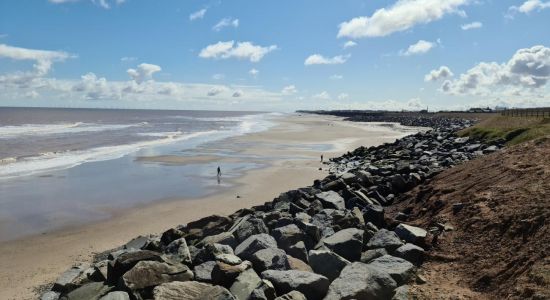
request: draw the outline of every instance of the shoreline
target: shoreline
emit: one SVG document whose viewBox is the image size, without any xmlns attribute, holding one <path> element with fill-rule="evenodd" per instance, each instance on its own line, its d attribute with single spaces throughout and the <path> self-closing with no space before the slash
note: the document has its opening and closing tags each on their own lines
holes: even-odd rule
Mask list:
<svg viewBox="0 0 550 300">
<path fill-rule="evenodd" d="M 302 115 L 290 115 L 277 121 L 277 125 L 266 131 L 228 139 L 236 144 L 237 148 L 241 144 L 252 144 L 257 146 L 242 150 L 246 154 L 260 153 L 265 156 L 282 157 L 286 154 L 293 156 L 304 156 L 304 158 L 292 159 L 279 158 L 268 162 L 268 166 L 248 171 L 241 177 L 234 180 L 235 184 L 227 189 L 205 197 L 191 199 L 165 200 L 139 206 L 117 213 L 110 219 L 102 222 L 25 238 L 0 244 L 0 287 L 0 299 L 28 299 L 35 296 L 33 289 L 53 281 L 68 266 L 78 262 L 89 262 L 93 254 L 114 248 L 141 234 L 157 233 L 171 227 L 214 214 L 226 215 L 240 208 L 251 207 L 271 200 L 282 192 L 311 184 L 314 179 L 320 179 L 327 175 L 326 170 L 318 159 L 319 152 L 314 150 L 293 149 L 291 145 L 318 144 L 333 144 L 333 151 L 324 151 L 325 157 L 339 156 L 344 152 L 362 146 L 378 145 L 384 142 L 389 142 L 413 132 L 402 131 L 366 124 L 362 126 L 333 117 Z M 284 145 L 279 150 L 273 145 Z M 319 171 L 318 167 L 323 167 L 323 171 Z"/>
</svg>

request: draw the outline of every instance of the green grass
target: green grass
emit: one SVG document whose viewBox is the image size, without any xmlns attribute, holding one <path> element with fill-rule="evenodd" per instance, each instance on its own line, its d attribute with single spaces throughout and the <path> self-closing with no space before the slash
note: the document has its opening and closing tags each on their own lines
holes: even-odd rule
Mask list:
<svg viewBox="0 0 550 300">
<path fill-rule="evenodd" d="M 502 139 L 509 145 L 513 145 L 545 136 L 550 135 L 550 118 L 522 117 L 501 116 L 499 115 L 484 120 L 471 127 L 465 129 L 459 132 L 459 136 L 468 136 L 483 139 L 481 140 L 492 141 Z"/>
</svg>

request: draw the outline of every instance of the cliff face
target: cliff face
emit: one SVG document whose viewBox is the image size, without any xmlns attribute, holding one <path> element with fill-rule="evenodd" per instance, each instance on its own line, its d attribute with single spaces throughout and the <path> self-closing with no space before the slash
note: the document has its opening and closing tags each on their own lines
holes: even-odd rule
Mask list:
<svg viewBox="0 0 550 300">
<path fill-rule="evenodd" d="M 428 182 L 401 196 L 387 214 L 391 216 L 404 211 L 408 212 L 410 224 L 432 229 L 432 247 L 424 268 L 424 275 L 429 283 L 417 287 L 419 295 L 429 299 L 441 294 L 454 294 L 478 298 L 509 299 L 550 299 L 550 201 L 550 138 L 544 138 L 508 148 L 502 151 L 470 161 L 442 172 Z"/>
</svg>

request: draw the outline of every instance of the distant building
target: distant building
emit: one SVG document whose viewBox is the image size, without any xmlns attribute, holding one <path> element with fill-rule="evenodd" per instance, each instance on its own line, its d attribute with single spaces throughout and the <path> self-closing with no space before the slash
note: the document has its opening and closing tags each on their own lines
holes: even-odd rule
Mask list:
<svg viewBox="0 0 550 300">
<path fill-rule="evenodd" d="M 471 108 L 466 112 L 475 113 L 490 113 L 494 111 L 491 108 L 487 107 L 485 108 Z"/>
</svg>

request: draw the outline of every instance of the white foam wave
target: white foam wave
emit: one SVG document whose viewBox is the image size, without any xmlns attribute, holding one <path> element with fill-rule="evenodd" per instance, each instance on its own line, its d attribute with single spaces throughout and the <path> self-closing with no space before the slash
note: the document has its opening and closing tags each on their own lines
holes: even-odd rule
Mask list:
<svg viewBox="0 0 550 300">
<path fill-rule="evenodd" d="M 141 126 L 145 126 L 149 123 L 145 122 L 134 124 L 101 124 L 77 122 L 75 123 L 49 124 L 28 124 L 12 126 L 0 126 L 0 139 L 14 138 L 23 136 L 46 135 L 60 134 L 84 132 L 93 132 L 125 129 L 130 127 Z"/>
<path fill-rule="evenodd" d="M 85 150 L 41 153 L 41 155 L 16 159 L 11 159 L 0 164 L 0 179 L 31 175 L 58 170 L 70 168 L 89 162 L 94 162 L 115 159 L 136 152 L 141 149 L 150 147 L 192 139 L 216 133 L 218 131 L 205 131 L 186 134 L 180 132 L 168 133 L 159 139 L 123 145 L 99 147 Z"/>
</svg>

